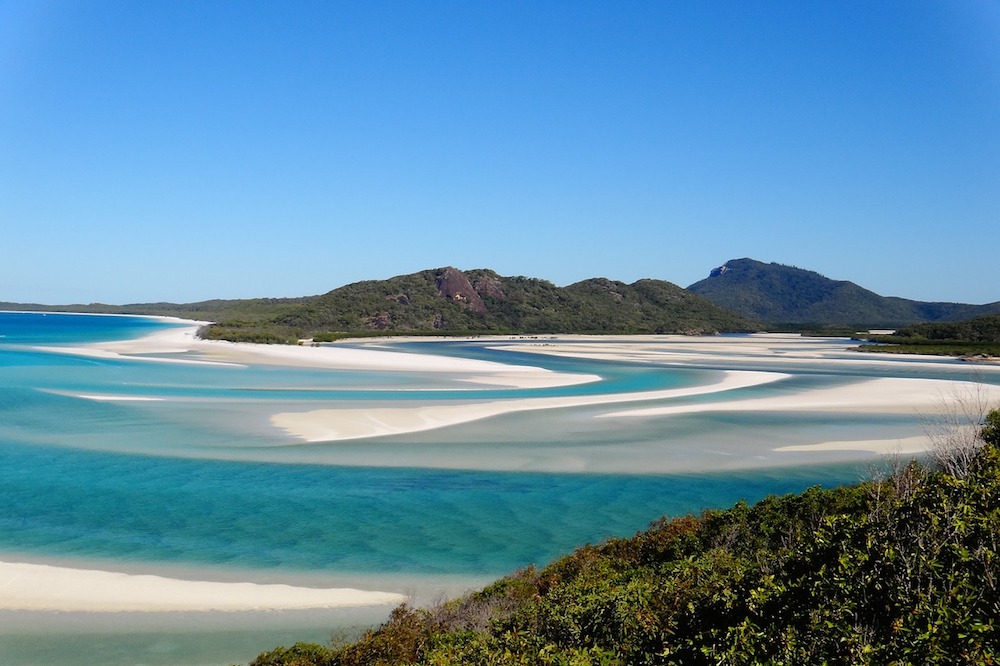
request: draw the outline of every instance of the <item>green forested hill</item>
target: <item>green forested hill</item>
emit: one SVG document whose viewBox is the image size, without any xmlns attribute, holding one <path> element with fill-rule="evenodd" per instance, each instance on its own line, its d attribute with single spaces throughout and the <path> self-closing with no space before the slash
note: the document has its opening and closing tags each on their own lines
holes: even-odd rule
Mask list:
<svg viewBox="0 0 1000 666">
<path fill-rule="evenodd" d="M 884 480 L 828 490 L 813 488 L 801 494 L 768 498 L 757 504 L 659 522 L 633 537 L 585 547 L 539 570 L 531 567 L 470 595 L 424 610 L 399 606 L 384 625 L 354 643 L 336 647 L 302 644 L 261 654 L 251 666 L 379 666 L 421 664 L 440 666 L 570 665 L 933 664 L 996 664 L 1000 656 L 1000 430 L 1000 411 L 989 413 L 977 443 L 936 451 L 934 468 L 914 463 L 898 468 Z"/>
<path fill-rule="evenodd" d="M 385 279 L 353 283 L 317 296 L 280 299 L 218 300 L 187 304 L 151 303 L 119 306 L 99 304 L 52 306 L 0 303 L 0 310 L 67 310 L 85 312 L 167 315 L 218 322 L 202 333 L 209 338 L 262 342 L 294 342 L 300 338 L 333 339 L 338 337 L 375 334 L 576 333 L 674 333 L 695 334 L 757 330 L 753 322 L 727 311 L 708 300 L 665 281 L 643 279 L 631 285 L 599 277 L 561 288 L 545 280 L 526 277 L 503 277 L 488 269 L 464 271 L 448 267 Z"/>
<path fill-rule="evenodd" d="M 831 280 L 815 272 L 775 263 L 768 264 L 745 258 L 730 261 L 712 271 L 709 277 L 691 285 L 688 289 L 731 311 L 754 320 L 777 324 L 839 325 L 857 328 L 893 328 L 918 322 L 956 321 L 986 314 L 1000 312 L 1000 302 L 984 305 L 925 302 L 882 296 L 863 288 L 852 282 Z"/>
<path fill-rule="evenodd" d="M 1000 312 L 1000 302 L 984 305 L 921 302 L 881 296 L 850 282 L 831 280 L 815 272 L 740 258 L 712 271 L 711 276 L 684 289 L 664 280 L 643 279 L 631 284 L 595 277 L 562 288 L 542 279 L 519 276 L 505 277 L 486 269 L 463 271 L 449 267 L 350 284 L 317 296 L 274 299 L 213 300 L 186 304 L 148 303 L 117 306 L 97 304 L 55 306 L 0 303 L 0 309 L 66 310 L 91 312 L 170 315 L 218 322 L 203 333 L 210 338 L 263 342 L 293 342 L 304 337 L 330 341 L 338 337 L 379 334 L 572 333 L 603 334 L 702 333 L 737 332 L 790 327 L 894 328 L 919 322 L 949 322 Z"/>
<path fill-rule="evenodd" d="M 447 334 L 478 333 L 706 333 L 754 330 L 753 323 L 673 284 L 655 280 L 642 280 L 630 285 L 605 279 L 591 279 L 562 288 L 544 280 L 525 277 L 504 277 L 485 269 L 464 271 L 449 267 L 380 280 L 354 283 L 299 303 L 267 321 L 268 326 L 292 336 L 325 339 L 335 336 L 377 333 L 436 333 Z M 232 339 L 251 339 L 262 323 L 225 320 L 211 334 Z"/>
</svg>

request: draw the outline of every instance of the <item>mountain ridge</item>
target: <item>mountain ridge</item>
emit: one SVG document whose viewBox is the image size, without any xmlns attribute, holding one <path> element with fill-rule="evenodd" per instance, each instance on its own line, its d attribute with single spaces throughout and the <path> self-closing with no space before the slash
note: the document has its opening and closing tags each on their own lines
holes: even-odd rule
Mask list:
<svg viewBox="0 0 1000 666">
<path fill-rule="evenodd" d="M 561 288 L 544 279 L 520 276 L 504 277 L 490 269 L 462 270 L 449 266 L 390 278 L 349 284 L 318 296 L 274 320 L 277 325 L 300 331 L 354 332 L 359 331 L 459 333 L 463 332 L 574 333 L 712 333 L 756 330 L 757 325 L 667 281 L 645 279 L 629 284 L 604 278 L 591 278 Z"/>
<path fill-rule="evenodd" d="M 880 295 L 849 281 L 830 279 L 816 272 L 773 262 L 768 264 L 749 258 L 729 260 L 711 271 L 709 277 L 688 286 L 688 290 L 703 296 L 730 311 L 748 318 L 773 324 L 830 325 L 892 328 L 920 322 L 951 322 L 1000 312 L 1000 302 L 981 305 L 945 302 L 927 302 Z"/>
<path fill-rule="evenodd" d="M 216 299 L 184 304 L 164 303 L 60 305 L 0 303 L 1 310 L 67 311 L 170 316 L 216 322 L 202 332 L 205 337 L 238 341 L 291 342 L 310 337 L 320 341 L 356 335 L 390 334 L 567 333 L 607 334 L 708 333 L 812 328 L 822 330 L 895 328 L 921 322 L 954 322 L 1000 312 L 1000 302 L 982 305 L 917 301 L 896 297 L 885 297 L 845 280 L 832 280 L 816 272 L 747 258 L 730 260 L 710 271 L 710 276 L 684 289 L 664 280 L 644 278 L 630 284 L 599 276 L 561 287 L 545 279 L 520 276 L 505 277 L 488 268 L 461 270 L 451 265 L 383 279 L 354 282 L 317 295 L 290 298 Z"/>
</svg>

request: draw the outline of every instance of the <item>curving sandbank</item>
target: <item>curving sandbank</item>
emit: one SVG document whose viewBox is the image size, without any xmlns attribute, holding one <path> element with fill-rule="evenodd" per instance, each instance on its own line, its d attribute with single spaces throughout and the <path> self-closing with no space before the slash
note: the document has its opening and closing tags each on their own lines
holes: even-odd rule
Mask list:
<svg viewBox="0 0 1000 666">
<path fill-rule="evenodd" d="M 953 402 L 965 400 L 968 395 L 987 403 L 1000 402 L 1000 387 L 953 380 L 897 378 L 873 378 L 860 380 L 849 385 L 798 391 L 795 395 L 745 399 L 737 401 L 718 401 L 710 404 L 663 406 L 645 409 L 635 409 L 601 414 L 603 418 L 643 417 L 706 412 L 796 411 L 871 413 L 928 413 L 948 410 Z"/>
<path fill-rule="evenodd" d="M 457 404 L 383 408 L 337 408 L 313 410 L 302 412 L 282 412 L 271 417 L 271 423 L 304 442 L 329 442 L 426 431 L 516 412 L 676 398 L 710 394 L 774 382 L 788 376 L 780 373 L 744 371 L 729 371 L 716 383 L 684 388 L 637 393 L 603 394 L 584 396 L 513 399 Z"/>
<path fill-rule="evenodd" d="M 448 374 L 463 382 L 507 388 L 547 388 L 569 386 L 598 381 L 596 375 L 561 373 L 535 367 L 505 364 L 488 361 L 392 351 L 378 348 L 380 342 L 368 342 L 361 346 L 273 345 L 204 340 L 197 337 L 198 328 L 208 323 L 162 317 L 158 319 L 186 325 L 153 333 L 136 339 L 95 343 L 76 347 L 37 347 L 38 350 L 85 356 L 150 362 L 225 365 L 267 364 L 284 366 L 348 370 L 381 371 Z"/>
<path fill-rule="evenodd" d="M 217 582 L 184 580 L 151 575 L 142 575 L 24 563 L 0 562 L 0 610 L 114 612 L 232 611 L 340 608 L 397 604 L 405 600 L 406 596 L 396 593 L 343 588 L 322 589 L 278 584 L 260 584 L 245 582 Z"/>
</svg>

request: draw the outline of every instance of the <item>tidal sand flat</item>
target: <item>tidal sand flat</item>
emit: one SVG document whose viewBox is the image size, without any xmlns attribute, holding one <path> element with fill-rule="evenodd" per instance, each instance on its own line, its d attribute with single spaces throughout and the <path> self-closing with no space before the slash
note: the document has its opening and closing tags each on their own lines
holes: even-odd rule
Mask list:
<svg viewBox="0 0 1000 666">
<path fill-rule="evenodd" d="M 786 336 L 493 338 L 348 342 L 319 347 L 277 347 L 201 341 L 194 334 L 198 323 L 128 318 L 30 317 L 18 328 L 0 313 L 1 501 L 8 509 L 0 519 L 0 606 L 4 611 L 0 663 L 23 663 L 32 652 L 46 656 L 36 663 L 60 664 L 41 644 L 72 637 L 76 649 L 61 663 L 152 664 L 231 663 L 272 647 L 271 638 L 237 630 L 249 611 L 293 633 L 281 641 L 326 640 L 331 623 L 377 622 L 400 597 L 431 601 L 442 590 L 454 594 L 531 563 L 541 564 L 584 543 L 632 533 L 657 518 L 808 487 L 858 481 L 883 451 L 920 452 L 927 444 L 920 417 L 944 412 L 964 395 L 997 400 L 998 369 L 929 358 L 887 359 L 848 351 L 851 341 Z M 210 637 L 238 635 L 230 657 L 209 657 Z M 301 615 L 308 608 L 346 614 L 332 619 Z M 67 625 L 68 613 L 105 619 Z"/>
<path fill-rule="evenodd" d="M 230 611 L 279 610 L 319 608 L 337 608 L 391 604 L 395 605 L 407 600 L 402 594 L 343 588 L 320 589 L 278 584 L 268 584 L 198 581 L 94 570 L 76 569 L 37 564 L 0 562 L 0 609 L 37 611 L 98 612 Z"/>
</svg>

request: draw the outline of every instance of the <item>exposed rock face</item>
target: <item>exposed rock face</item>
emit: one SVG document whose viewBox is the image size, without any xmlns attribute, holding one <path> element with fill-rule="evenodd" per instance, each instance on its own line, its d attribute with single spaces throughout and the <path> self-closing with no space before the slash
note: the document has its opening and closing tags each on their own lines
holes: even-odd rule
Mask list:
<svg viewBox="0 0 1000 666">
<path fill-rule="evenodd" d="M 391 315 L 387 312 L 383 312 L 369 318 L 365 321 L 366 327 L 381 330 L 391 328 L 393 323 Z"/>
<path fill-rule="evenodd" d="M 448 267 L 441 270 L 437 275 L 435 281 L 439 295 L 453 302 L 459 303 L 480 314 L 485 313 L 487 309 L 481 298 L 465 274 L 461 271 L 452 267 Z"/>
<path fill-rule="evenodd" d="M 485 276 L 474 281 L 472 285 L 475 291 L 482 296 L 486 296 L 501 301 L 506 299 L 506 295 L 503 289 L 501 277 L 494 275 L 492 276 Z"/>
<path fill-rule="evenodd" d="M 723 264 L 723 265 L 710 271 L 710 277 L 718 277 L 727 272 L 729 268 L 727 264 Z"/>
</svg>

